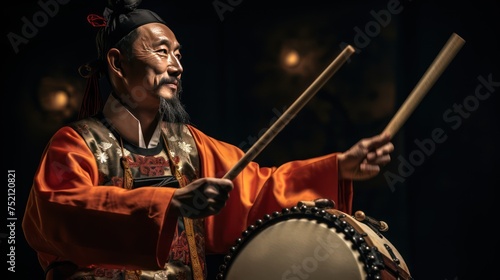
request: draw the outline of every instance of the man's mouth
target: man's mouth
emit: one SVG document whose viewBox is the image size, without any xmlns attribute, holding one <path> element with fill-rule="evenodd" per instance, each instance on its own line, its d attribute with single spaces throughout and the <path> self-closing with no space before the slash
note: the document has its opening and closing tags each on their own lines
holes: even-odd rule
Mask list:
<svg viewBox="0 0 500 280">
<path fill-rule="evenodd" d="M 165 85 L 170 88 L 173 88 L 171 89 L 177 90 L 177 83 L 166 83 Z"/>
</svg>

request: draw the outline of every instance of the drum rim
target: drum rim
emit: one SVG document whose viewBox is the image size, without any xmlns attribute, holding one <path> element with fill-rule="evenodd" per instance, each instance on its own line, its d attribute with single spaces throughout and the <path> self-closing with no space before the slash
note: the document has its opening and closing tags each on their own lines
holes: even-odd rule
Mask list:
<svg viewBox="0 0 500 280">
<path fill-rule="evenodd" d="M 335 228 L 336 232 L 342 233 L 345 239 L 350 241 L 352 245 L 359 253 L 364 269 L 367 274 L 367 279 L 383 279 L 381 276 L 385 274 L 384 270 L 386 269 L 385 260 L 383 255 L 374 244 L 364 237 L 368 235 L 358 228 L 356 228 L 344 219 L 348 215 L 338 210 L 330 211 L 333 209 L 326 209 L 302 205 L 301 207 L 295 206 L 291 208 L 284 208 L 280 211 L 275 211 L 271 214 L 266 214 L 263 218 L 258 220 L 241 233 L 241 235 L 235 242 L 223 259 L 223 263 L 219 267 L 219 272 L 216 279 L 221 280 L 226 279 L 227 271 L 231 266 L 234 259 L 238 256 L 240 252 L 253 238 L 257 234 L 267 228 L 277 223 L 292 219 L 304 219 L 314 220 L 319 223 L 325 224 L 330 228 Z M 397 272 L 405 274 L 407 272 L 398 270 Z M 403 279 L 412 279 L 410 277 Z"/>
</svg>

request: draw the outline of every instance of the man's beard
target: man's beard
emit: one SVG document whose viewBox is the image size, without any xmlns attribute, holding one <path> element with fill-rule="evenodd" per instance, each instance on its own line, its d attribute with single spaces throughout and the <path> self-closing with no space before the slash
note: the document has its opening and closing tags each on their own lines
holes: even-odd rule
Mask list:
<svg viewBox="0 0 500 280">
<path fill-rule="evenodd" d="M 163 121 L 171 123 L 176 123 L 187 124 L 190 118 L 184 106 L 180 100 L 180 96 L 182 91 L 182 88 L 180 80 L 178 80 L 178 90 L 176 94 L 171 98 L 167 99 L 160 97 L 160 104 L 159 111 Z"/>
</svg>

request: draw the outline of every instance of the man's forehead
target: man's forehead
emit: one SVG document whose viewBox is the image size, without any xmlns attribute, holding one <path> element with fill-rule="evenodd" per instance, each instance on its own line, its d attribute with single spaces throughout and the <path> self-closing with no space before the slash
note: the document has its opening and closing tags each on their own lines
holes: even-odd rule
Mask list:
<svg viewBox="0 0 500 280">
<path fill-rule="evenodd" d="M 151 23 L 139 27 L 138 29 L 139 33 L 139 37 L 143 40 L 147 40 L 150 44 L 157 45 L 165 44 L 171 47 L 178 47 L 179 44 L 172 30 L 165 25 L 160 23 Z"/>
</svg>

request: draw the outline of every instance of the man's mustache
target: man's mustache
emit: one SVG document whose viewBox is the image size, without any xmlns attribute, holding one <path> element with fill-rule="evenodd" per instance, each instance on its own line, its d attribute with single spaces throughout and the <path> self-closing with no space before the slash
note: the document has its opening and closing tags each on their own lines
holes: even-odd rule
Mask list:
<svg viewBox="0 0 500 280">
<path fill-rule="evenodd" d="M 179 88 L 181 84 L 181 80 L 180 79 L 175 77 L 170 77 L 172 78 L 162 78 L 155 87 L 156 88 L 157 88 L 163 85 L 168 84 L 176 84 Z"/>
</svg>

